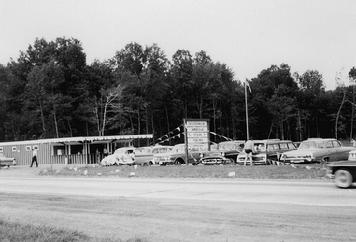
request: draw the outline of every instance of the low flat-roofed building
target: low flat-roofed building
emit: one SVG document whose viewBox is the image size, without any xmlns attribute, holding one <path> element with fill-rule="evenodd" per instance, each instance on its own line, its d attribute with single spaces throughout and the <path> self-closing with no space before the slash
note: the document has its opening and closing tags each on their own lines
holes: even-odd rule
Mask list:
<svg viewBox="0 0 356 242">
<path fill-rule="evenodd" d="M 37 149 L 37 159 L 40 164 L 94 164 L 99 163 L 102 158 L 106 155 L 113 153 L 117 148 L 127 146 L 132 146 L 134 141 L 140 139 L 153 139 L 153 134 L 146 134 L 142 135 L 124 135 L 102 136 L 69 137 L 20 141 L 0 142 L 0 153 L 3 153 L 7 157 L 12 157 L 16 159 L 17 165 L 30 165 L 32 159 L 33 149 Z"/>
</svg>

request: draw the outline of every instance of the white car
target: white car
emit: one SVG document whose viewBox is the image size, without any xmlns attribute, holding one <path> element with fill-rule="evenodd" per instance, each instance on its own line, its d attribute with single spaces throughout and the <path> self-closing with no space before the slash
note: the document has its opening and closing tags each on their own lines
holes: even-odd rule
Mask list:
<svg viewBox="0 0 356 242">
<path fill-rule="evenodd" d="M 8 167 L 14 165 L 16 165 L 16 161 L 15 158 L 11 158 L 7 157 L 2 153 L 0 153 L 0 167 L 2 166 L 6 166 Z"/>
<path fill-rule="evenodd" d="M 133 147 L 124 147 L 116 150 L 115 150 L 114 154 L 110 155 L 109 155 L 106 157 L 101 161 L 101 165 L 107 166 L 110 165 L 130 165 L 134 164 L 135 158 L 135 154 L 134 152 L 135 148 Z"/>
</svg>

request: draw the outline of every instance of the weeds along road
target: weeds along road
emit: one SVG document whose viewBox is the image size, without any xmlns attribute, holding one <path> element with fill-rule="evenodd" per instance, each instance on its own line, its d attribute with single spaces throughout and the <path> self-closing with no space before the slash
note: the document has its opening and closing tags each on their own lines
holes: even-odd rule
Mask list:
<svg viewBox="0 0 356 242">
<path fill-rule="evenodd" d="M 302 181 L 217 180 L 191 179 L 143 179 L 95 178 L 11 177 L 0 177 L 0 217 L 12 221 L 74 229 L 96 236 L 126 239 L 134 237 L 145 238 L 151 241 L 347 241 L 356 241 L 356 189 L 337 189 L 331 182 Z"/>
</svg>

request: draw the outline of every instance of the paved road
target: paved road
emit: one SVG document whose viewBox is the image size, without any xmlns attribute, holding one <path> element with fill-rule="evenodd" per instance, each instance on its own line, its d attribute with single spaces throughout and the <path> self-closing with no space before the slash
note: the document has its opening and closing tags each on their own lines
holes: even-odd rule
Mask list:
<svg viewBox="0 0 356 242">
<path fill-rule="evenodd" d="M 0 217 L 15 221 L 75 229 L 89 234 L 93 236 L 119 238 L 141 237 L 153 241 L 356 241 L 356 189 L 337 189 L 331 182 L 301 181 L 211 180 L 188 179 L 182 180 L 175 179 L 67 178 L 25 176 L 20 178 L 0 176 Z"/>
<path fill-rule="evenodd" d="M 130 179 L 114 178 L 110 179 L 104 178 L 63 178 L 41 177 L 26 178 L 0 177 L 0 192 L 15 193 L 28 193 L 54 195 L 74 195 L 108 197 L 146 198 L 157 199 L 176 199 L 213 201 L 244 202 L 305 205 L 320 206 L 351 206 L 356 207 L 356 189 L 350 189 L 346 190 L 336 188 L 332 183 L 326 182 L 305 181 L 301 182 L 295 181 L 267 181 L 245 180 L 234 181 L 230 180 L 215 180 L 215 181 L 192 179 L 185 180 L 171 179 Z"/>
</svg>

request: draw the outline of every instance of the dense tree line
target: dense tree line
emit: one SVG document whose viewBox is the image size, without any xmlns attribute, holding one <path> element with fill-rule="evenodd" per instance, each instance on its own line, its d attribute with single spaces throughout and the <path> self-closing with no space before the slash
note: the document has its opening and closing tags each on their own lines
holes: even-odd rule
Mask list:
<svg viewBox="0 0 356 242">
<path fill-rule="evenodd" d="M 135 43 L 129 43 L 122 49 L 117 51 L 112 58 L 102 62 L 98 61 L 88 64 L 81 43 L 76 39 L 58 38 L 53 41 L 38 39 L 15 59 L 0 67 L 0 141 L 71 136 L 152 133 L 157 138 L 169 132 L 181 124 L 183 118 L 209 118 L 211 131 L 236 139 L 246 139 L 244 91 L 244 83 L 237 80 L 232 71 L 226 64 L 215 62 L 204 50 L 193 54 L 186 50 L 179 50 L 169 59 L 161 48 L 155 44 L 145 47 Z M 308 137 L 328 137 L 349 138 L 354 136 L 354 88 L 342 86 L 330 91 L 325 90 L 321 74 L 313 69 L 301 74 L 292 73 L 288 64 L 270 66 L 263 70 L 254 78 L 249 81 L 248 103 L 251 135 L 256 139 L 271 138 L 302 140 Z M 356 79 L 356 69 L 352 68 L 349 73 L 350 78 Z"/>
</svg>

